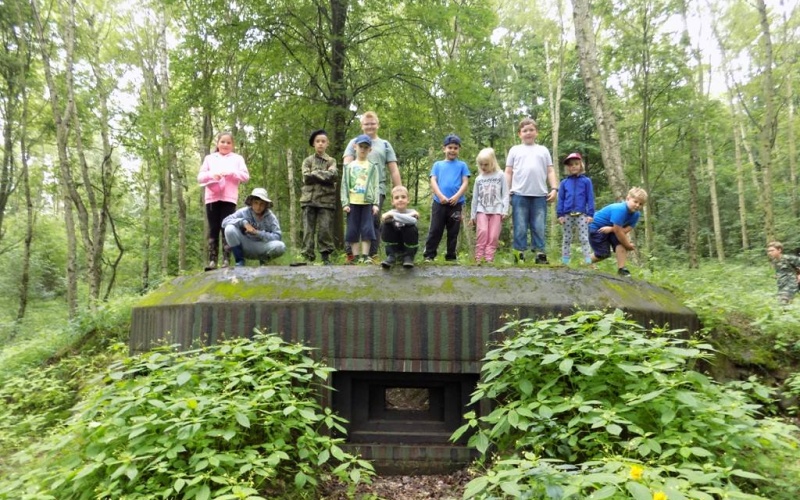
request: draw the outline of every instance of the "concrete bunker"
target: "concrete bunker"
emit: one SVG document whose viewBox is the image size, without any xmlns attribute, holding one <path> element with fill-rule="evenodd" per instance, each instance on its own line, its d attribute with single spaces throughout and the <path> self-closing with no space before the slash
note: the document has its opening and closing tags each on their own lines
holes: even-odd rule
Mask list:
<svg viewBox="0 0 800 500">
<path fill-rule="evenodd" d="M 251 336 L 254 328 L 280 334 L 286 341 L 303 343 L 317 349 L 317 356 L 337 370 L 321 399 L 349 421 L 347 447 L 374 461 L 377 469 L 392 472 L 439 472 L 464 466 L 473 457 L 465 442 L 451 443 L 448 437 L 459 427 L 478 379 L 483 356 L 498 336 L 496 330 L 511 319 L 568 314 L 579 309 L 621 309 L 643 324 L 698 330 L 698 317 L 667 291 L 641 281 L 601 273 L 557 268 L 419 267 L 410 272 L 400 269 L 387 272 L 375 267 L 343 266 L 269 267 L 225 269 L 177 278 L 145 297 L 133 311 L 130 351 L 142 352 L 162 343 L 178 344 L 184 349 L 237 336 Z M 474 409 L 481 415 L 491 410 L 487 400 Z"/>
</svg>

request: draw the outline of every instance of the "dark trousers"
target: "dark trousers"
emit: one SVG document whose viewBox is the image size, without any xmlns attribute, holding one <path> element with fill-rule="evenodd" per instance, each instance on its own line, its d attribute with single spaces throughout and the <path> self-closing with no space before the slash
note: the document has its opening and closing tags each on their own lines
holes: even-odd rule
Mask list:
<svg viewBox="0 0 800 500">
<path fill-rule="evenodd" d="M 412 258 L 416 255 L 418 248 L 419 234 L 417 225 L 396 224 L 394 221 L 388 221 L 382 224 L 381 234 L 387 256 L 392 255 L 396 257 L 411 256 Z"/>
<path fill-rule="evenodd" d="M 379 198 L 379 207 L 378 214 L 374 216 L 374 223 L 375 239 L 370 240 L 370 245 L 369 256 L 371 257 L 378 254 L 382 236 L 381 235 L 381 215 L 385 198 L 385 194 L 381 194 Z M 350 243 L 346 241 L 345 246 L 345 253 L 348 255 L 352 255 L 352 251 Z"/>
<path fill-rule="evenodd" d="M 425 247 L 424 256 L 427 259 L 434 259 L 437 254 L 437 250 L 445 229 L 447 232 L 446 249 L 445 260 L 455 260 L 457 257 L 456 250 L 458 234 L 460 229 L 462 212 L 464 204 L 460 203 L 454 205 L 443 205 L 434 201 L 432 205 L 430 228 Z"/>
<path fill-rule="evenodd" d="M 334 209 L 309 206 L 302 207 L 303 213 L 303 250 L 302 254 L 305 259 L 311 261 L 315 261 L 315 239 L 321 254 L 328 255 L 333 252 L 334 248 L 333 231 Z"/>
<path fill-rule="evenodd" d="M 236 204 L 231 202 L 217 201 L 205 205 L 208 224 L 209 228 L 208 241 L 208 252 L 209 261 L 216 261 L 218 255 L 219 243 L 221 236 L 221 229 L 222 221 L 228 216 L 232 214 L 236 211 Z"/>
</svg>

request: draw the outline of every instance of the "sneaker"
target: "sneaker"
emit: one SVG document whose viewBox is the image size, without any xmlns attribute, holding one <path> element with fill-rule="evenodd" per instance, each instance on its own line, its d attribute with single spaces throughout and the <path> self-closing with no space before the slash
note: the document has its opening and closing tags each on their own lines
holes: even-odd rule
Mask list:
<svg viewBox="0 0 800 500">
<path fill-rule="evenodd" d="M 404 268 L 409 269 L 414 267 L 413 258 L 413 257 L 409 255 L 405 255 L 403 259 L 403 264 L 402 264 Z"/>
<path fill-rule="evenodd" d="M 425 263 L 433 263 L 434 261 L 434 259 L 430 257 L 425 257 L 424 260 Z"/>
<path fill-rule="evenodd" d="M 541 253 L 537 253 L 535 260 L 535 264 L 548 264 L 547 257 L 545 253 L 539 252 Z"/>
<path fill-rule="evenodd" d="M 354 264 L 354 262 L 355 256 L 352 254 L 346 254 L 345 261 L 345 265 L 350 265 Z"/>
<path fill-rule="evenodd" d="M 395 255 L 388 255 L 385 260 L 380 263 L 381 266 L 385 269 L 389 269 L 396 263 L 396 259 Z"/>
<path fill-rule="evenodd" d="M 372 264 L 372 262 L 371 260 L 368 256 L 364 255 L 363 255 L 358 258 L 358 264 L 366 264 L 364 265 Z"/>
<path fill-rule="evenodd" d="M 217 268 L 217 264 L 216 261 L 210 261 L 206 267 L 203 269 L 206 271 L 211 271 L 216 269 Z"/>
<path fill-rule="evenodd" d="M 244 267 L 246 266 L 246 262 L 243 260 L 239 261 L 236 261 L 235 266 L 236 267 Z"/>
<path fill-rule="evenodd" d="M 569 265 L 570 261 L 570 257 L 562 257 L 561 262 L 562 260 L 562 264 L 567 265 Z"/>
<path fill-rule="evenodd" d="M 375 264 L 377 265 L 381 263 L 381 260 L 378 254 L 370 256 L 368 258 L 370 261 L 370 263 Z"/>
<path fill-rule="evenodd" d="M 627 268 L 623 267 L 621 268 L 619 268 L 617 274 L 620 276 L 630 276 L 631 274 L 629 270 Z"/>
</svg>

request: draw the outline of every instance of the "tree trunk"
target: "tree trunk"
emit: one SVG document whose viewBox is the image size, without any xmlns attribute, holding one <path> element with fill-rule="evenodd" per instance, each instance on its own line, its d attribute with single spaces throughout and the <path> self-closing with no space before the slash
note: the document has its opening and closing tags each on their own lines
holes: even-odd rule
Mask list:
<svg viewBox="0 0 800 500">
<path fill-rule="evenodd" d="M 349 5 L 349 0 L 330 0 L 330 72 L 329 121 L 332 127 L 330 141 L 333 148 L 330 154 L 340 162 L 343 150 L 347 143 L 347 130 L 352 114 L 350 110 L 351 101 L 347 91 L 347 82 L 345 78 L 346 53 L 347 47 L 345 30 Z M 335 240 L 341 244 L 344 244 L 344 220 L 341 207 L 337 202 L 335 211 L 333 232 Z M 344 171 L 343 165 L 339 169 L 340 173 Z"/>
<path fill-rule="evenodd" d="M 695 128 L 689 137 L 690 145 L 690 156 L 686 171 L 689 188 L 689 209 L 688 246 L 689 269 L 698 269 L 699 204 L 698 201 L 697 172 L 700 161 L 699 144 L 699 139 Z"/>
<path fill-rule="evenodd" d="M 27 42 L 27 34 L 23 33 L 18 39 L 19 47 L 19 52 L 23 57 L 24 64 L 19 76 L 19 93 L 21 98 L 20 129 L 19 138 L 21 169 L 21 177 L 25 206 L 26 224 L 21 267 L 21 273 L 19 287 L 19 302 L 16 319 L 20 321 L 24 318 L 27 308 L 30 284 L 31 250 L 33 238 L 33 230 L 35 222 L 35 215 L 30 185 L 30 173 L 28 159 L 27 129 L 29 108 L 27 82 L 27 75 L 30 69 L 31 56 Z M 17 23 L 21 27 L 26 26 L 18 4 L 14 4 L 18 7 L 15 11 Z"/>
<path fill-rule="evenodd" d="M 160 205 L 162 220 L 161 259 L 161 277 L 169 275 L 169 258 L 171 246 L 171 214 L 173 206 L 173 166 L 171 150 L 172 146 L 169 125 L 167 120 L 168 106 L 168 57 L 166 41 L 166 29 L 167 25 L 165 8 L 163 5 L 158 11 L 158 36 L 157 49 L 159 65 L 158 80 L 161 135 L 161 167 L 162 177 L 160 181 Z"/>
<path fill-rule="evenodd" d="M 732 129 L 736 170 L 737 188 L 740 228 L 741 226 L 741 238 L 742 250 L 746 250 L 750 247 L 747 226 L 747 207 L 746 202 L 743 159 L 741 152 L 742 147 L 737 122 L 737 111 L 734 102 L 733 94 L 729 91 L 728 97 L 732 120 Z"/>
<path fill-rule="evenodd" d="M 293 153 L 291 149 L 287 149 L 286 154 L 287 169 L 289 193 L 289 236 L 290 248 L 295 249 L 297 248 L 296 241 L 297 219 L 296 210 L 297 196 L 296 198 L 293 161 Z"/>
<path fill-rule="evenodd" d="M 616 199 L 623 199 L 627 191 L 620 145 L 613 112 L 606 102 L 605 91 L 599 73 L 599 64 L 597 58 L 597 51 L 594 35 L 592 18 L 589 6 L 589 0 L 572 0 L 575 24 L 576 37 L 581 73 L 597 127 L 602 157 L 609 184 Z"/>
<path fill-rule="evenodd" d="M 775 226 L 773 206 L 772 165 L 771 155 L 776 135 L 777 121 L 774 103 L 775 93 L 773 79 L 773 58 L 772 45 L 766 6 L 764 0 L 756 0 L 756 6 L 759 16 L 761 31 L 759 42 L 763 47 L 764 57 L 762 75 L 762 97 L 764 104 L 764 115 L 760 133 L 759 157 L 762 174 L 764 201 L 763 205 L 765 234 L 767 242 L 775 240 Z"/>
<path fill-rule="evenodd" d="M 144 205 L 142 215 L 142 229 L 143 233 L 142 248 L 141 292 L 144 293 L 149 290 L 150 284 L 150 264 L 151 242 L 150 232 L 151 230 L 151 200 L 152 172 L 151 161 L 147 158 L 144 163 L 144 167 L 145 171 L 142 173 L 143 181 L 142 195 L 144 199 Z"/>
<path fill-rule="evenodd" d="M 77 240 L 73 210 L 73 204 L 83 204 L 76 190 L 73 180 L 71 166 L 67 152 L 69 128 L 69 120 L 72 115 L 71 110 L 72 103 L 68 103 L 62 109 L 60 89 L 56 82 L 54 77 L 46 38 L 36 2 L 31 2 L 32 11 L 37 41 L 42 55 L 43 68 L 49 95 L 50 106 L 56 131 L 60 187 L 63 198 L 67 240 L 66 291 L 66 299 L 70 318 L 74 317 L 77 312 Z M 72 60 L 68 57 L 66 61 L 66 76 L 68 80 L 72 78 Z M 71 45 L 72 41 L 68 30 L 65 42 L 67 46 Z"/>
<path fill-rule="evenodd" d="M 714 159 L 714 150 L 710 136 L 706 127 L 705 132 L 705 138 L 707 157 L 707 171 L 709 187 L 715 246 L 718 259 L 720 262 L 724 262 L 725 256 L 719 210 L 719 206 L 716 187 L 716 173 Z"/>
<path fill-rule="evenodd" d="M 786 77 L 786 92 L 787 112 L 787 140 L 790 186 L 792 217 L 796 220 L 800 215 L 800 201 L 798 196 L 797 167 L 797 152 L 794 127 L 795 116 L 795 112 L 793 88 L 793 71 L 788 71 Z"/>
</svg>

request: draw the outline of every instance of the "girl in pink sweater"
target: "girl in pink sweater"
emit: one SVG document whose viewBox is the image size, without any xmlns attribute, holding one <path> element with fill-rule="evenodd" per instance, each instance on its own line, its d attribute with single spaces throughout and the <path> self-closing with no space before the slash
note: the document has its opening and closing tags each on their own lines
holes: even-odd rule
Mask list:
<svg viewBox="0 0 800 500">
<path fill-rule="evenodd" d="M 236 210 L 238 199 L 238 184 L 249 181 L 249 173 L 243 157 L 233 152 L 234 144 L 234 139 L 231 133 L 223 132 L 218 137 L 215 150 L 212 154 L 206 156 L 198 174 L 198 181 L 205 189 L 205 204 L 209 230 L 208 241 L 208 264 L 205 268 L 206 271 L 216 269 L 222 221 L 229 215 L 233 214 Z M 222 267 L 227 267 L 229 263 L 229 253 L 224 250 Z"/>
</svg>

